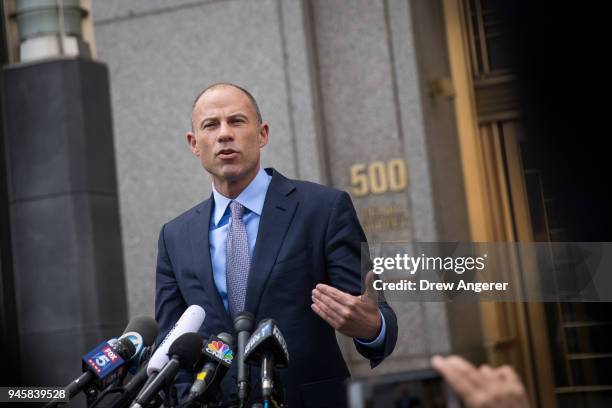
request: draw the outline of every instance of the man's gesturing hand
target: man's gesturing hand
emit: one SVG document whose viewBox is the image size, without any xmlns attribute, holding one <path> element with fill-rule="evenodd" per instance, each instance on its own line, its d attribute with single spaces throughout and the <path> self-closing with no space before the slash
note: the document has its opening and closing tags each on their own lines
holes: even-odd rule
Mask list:
<svg viewBox="0 0 612 408">
<path fill-rule="evenodd" d="M 438 371 L 463 399 L 469 408 L 528 408 L 529 404 L 525 390 L 518 376 L 510 366 L 504 366 L 495 369 L 487 365 L 483 365 L 477 368 L 463 358 L 456 356 L 452 356 L 445 358 L 438 356 L 434 356 L 431 361 L 434 369 Z"/>
<path fill-rule="evenodd" d="M 343 292 L 331 286 L 323 284 L 318 284 L 312 292 L 312 297 L 313 303 L 310 308 L 333 327 L 341 333 L 347 336 L 364 340 L 373 340 L 378 336 L 382 323 L 376 298 L 367 294 L 359 296 L 354 296 Z"/>
</svg>

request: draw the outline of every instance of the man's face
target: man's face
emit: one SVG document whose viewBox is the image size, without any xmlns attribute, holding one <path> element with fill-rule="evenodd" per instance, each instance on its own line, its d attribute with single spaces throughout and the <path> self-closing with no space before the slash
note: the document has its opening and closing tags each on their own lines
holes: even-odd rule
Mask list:
<svg viewBox="0 0 612 408">
<path fill-rule="evenodd" d="M 266 145 L 268 140 L 268 124 L 258 124 L 256 112 L 248 96 L 238 89 L 230 86 L 219 86 L 206 91 L 197 101 L 192 114 L 194 132 L 189 132 L 187 136 L 192 152 L 199 158 L 203 168 L 211 174 L 216 186 L 225 183 L 252 179 L 258 170 L 260 157 L 260 148 Z"/>
</svg>

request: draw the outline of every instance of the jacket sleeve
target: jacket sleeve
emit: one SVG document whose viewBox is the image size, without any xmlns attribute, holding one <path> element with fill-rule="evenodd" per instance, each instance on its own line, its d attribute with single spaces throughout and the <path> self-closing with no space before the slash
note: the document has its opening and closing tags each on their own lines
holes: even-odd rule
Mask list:
<svg viewBox="0 0 612 408">
<path fill-rule="evenodd" d="M 367 241 L 348 193 L 344 192 L 339 192 L 335 200 L 329 217 L 325 241 L 326 248 L 325 252 L 328 277 L 331 285 L 345 292 L 355 295 L 363 294 L 362 285 L 362 271 L 368 272 L 369 260 L 369 252 L 367 246 Z M 379 347 L 373 348 L 354 342 L 358 352 L 369 360 L 372 368 L 376 366 L 392 353 L 396 344 L 398 331 L 396 314 L 383 298 L 379 296 L 379 308 L 385 320 L 386 328 L 385 339 Z"/>
</svg>

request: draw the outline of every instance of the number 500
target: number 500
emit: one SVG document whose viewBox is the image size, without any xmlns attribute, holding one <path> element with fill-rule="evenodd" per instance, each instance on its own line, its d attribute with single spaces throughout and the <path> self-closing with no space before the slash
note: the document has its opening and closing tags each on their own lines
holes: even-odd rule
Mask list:
<svg viewBox="0 0 612 408">
<path fill-rule="evenodd" d="M 352 190 L 353 197 L 362 197 L 371 194 L 382 194 L 388 191 L 397 192 L 404 190 L 407 186 L 407 176 L 405 163 L 403 159 L 391 159 L 386 163 L 379 161 L 373 161 L 368 165 L 361 163 L 355 164 L 350 167 L 350 175 Z"/>
</svg>

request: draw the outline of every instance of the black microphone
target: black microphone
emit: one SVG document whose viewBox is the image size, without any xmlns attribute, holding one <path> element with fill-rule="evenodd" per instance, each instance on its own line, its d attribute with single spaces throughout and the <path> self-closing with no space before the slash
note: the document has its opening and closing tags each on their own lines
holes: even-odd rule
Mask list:
<svg viewBox="0 0 612 408">
<path fill-rule="evenodd" d="M 108 405 L 114 408 L 127 408 L 132 402 L 143 387 L 149 377 L 147 373 L 147 365 L 153 351 L 153 347 L 149 346 L 144 349 L 136 365 L 134 365 L 137 370 L 126 384 L 122 386 L 121 394 L 117 396 L 115 400 Z"/>
<path fill-rule="evenodd" d="M 248 368 L 245 364 L 244 359 L 244 350 L 254 326 L 254 317 L 252 313 L 248 312 L 241 312 L 234 320 L 234 329 L 237 335 L 237 353 L 236 357 L 237 361 L 237 378 L 238 398 L 241 406 L 245 405 L 249 393 L 248 376 L 249 378 Z"/>
<path fill-rule="evenodd" d="M 147 370 L 146 364 L 139 369 L 125 385 L 123 388 L 123 392 L 117 400 L 112 404 L 113 408 L 123 408 L 128 407 L 148 379 Z"/>
<path fill-rule="evenodd" d="M 129 338 L 136 347 L 136 352 L 130 361 L 129 370 L 131 374 L 135 374 L 142 364 L 143 356 L 150 348 L 153 344 L 158 334 L 159 329 L 155 319 L 149 316 L 136 316 L 130 320 L 121 338 Z"/>
<path fill-rule="evenodd" d="M 245 347 L 244 356 L 245 363 L 253 365 L 261 365 L 261 373 L 262 397 L 266 400 L 270 398 L 275 388 L 275 369 L 287 368 L 289 363 L 289 355 L 287 345 L 276 323 L 273 319 L 266 319 L 261 321 Z M 282 387 L 277 386 L 277 392 L 282 393 Z"/>
<path fill-rule="evenodd" d="M 152 381 L 148 382 L 136 398 L 130 408 L 141 408 L 145 406 L 164 388 L 170 385 L 174 380 L 178 372 L 181 368 L 192 369 L 194 365 L 200 356 L 202 345 L 202 340 L 198 334 L 194 333 L 184 333 L 175 340 L 171 345 L 167 354 L 171 358 L 157 374 Z"/>
<path fill-rule="evenodd" d="M 221 333 L 217 336 L 212 336 L 204 345 L 202 349 L 202 355 L 196 367 L 199 367 L 193 384 L 190 389 L 188 400 L 191 401 L 200 400 L 203 402 L 212 400 L 219 401 L 221 398 L 219 384 L 227 372 L 232 363 L 234 358 L 233 345 L 233 337 L 227 333 Z"/>
</svg>

